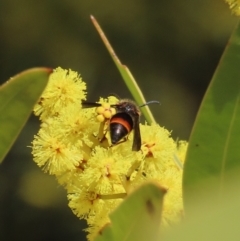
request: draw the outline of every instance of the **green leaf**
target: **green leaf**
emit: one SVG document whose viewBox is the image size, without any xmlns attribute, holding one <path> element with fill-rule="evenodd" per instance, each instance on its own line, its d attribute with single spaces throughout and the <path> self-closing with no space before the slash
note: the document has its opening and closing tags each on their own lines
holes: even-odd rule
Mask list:
<svg viewBox="0 0 240 241">
<path fill-rule="evenodd" d="M 144 185 L 137 190 L 128 197 L 123 202 L 110 216 L 111 221 L 111 225 L 104 228 L 102 232 L 94 241 L 107 241 L 111 240 L 118 241 L 134 241 L 132 240 L 141 241 L 155 241 L 159 240 L 160 225 L 162 208 L 163 201 L 163 197 L 166 191 L 153 183 L 149 183 Z"/>
<path fill-rule="evenodd" d="M 184 170 L 183 185 L 185 208 L 188 208 L 189 199 L 196 191 L 196 195 L 200 195 L 197 186 L 201 181 L 209 177 L 216 180 L 216 184 L 213 190 L 217 197 L 221 198 L 228 187 L 225 183 L 227 179 L 226 172 L 229 170 L 234 169 L 240 166 L 240 153 L 239 149 L 240 141 L 240 70 L 239 66 L 240 60 L 240 25 L 238 24 L 232 35 L 214 75 L 205 95 L 198 113 L 191 135 Z"/>
<path fill-rule="evenodd" d="M 50 72 L 51 74 L 51 69 L 43 68 L 34 68 L 23 72 L 13 77 L 0 87 L 0 162 L 2 161 L 10 149 L 20 132 L 30 115 L 33 109 L 33 107 L 38 100 L 47 83 Z"/>
<path fill-rule="evenodd" d="M 164 233 L 162 241 L 228 241 L 226 240 L 236 241 L 240 240 L 239 223 L 240 225 L 240 194 L 239 189 L 240 185 L 239 178 L 239 168 L 236 173 L 231 172 L 229 176 L 234 176 L 230 182 L 227 182 L 229 188 L 221 200 L 221 203 L 215 203 L 212 205 L 212 200 L 208 197 L 212 195 L 211 190 L 213 190 L 216 185 L 217 180 L 213 181 L 210 185 L 209 191 L 205 192 L 204 195 L 199 198 L 196 198 L 195 202 L 191 203 L 191 216 L 188 215 L 186 219 L 176 227 L 169 229 L 167 233 Z M 213 207 L 209 208 L 211 206 Z"/>
<path fill-rule="evenodd" d="M 91 19 L 107 49 L 110 54 L 120 73 L 121 74 L 124 81 L 135 100 L 138 105 L 142 105 L 142 104 L 146 103 L 146 101 L 138 85 L 130 71 L 127 66 L 123 65 L 115 53 L 107 38 L 101 28 L 96 19 L 92 16 L 91 15 Z M 148 123 L 155 123 L 155 120 L 148 106 L 147 105 L 142 108 L 142 112 L 146 119 Z"/>
</svg>

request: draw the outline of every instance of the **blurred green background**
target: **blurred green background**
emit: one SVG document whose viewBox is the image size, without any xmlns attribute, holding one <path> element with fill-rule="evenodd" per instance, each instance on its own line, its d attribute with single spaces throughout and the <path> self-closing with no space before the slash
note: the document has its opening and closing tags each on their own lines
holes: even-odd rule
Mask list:
<svg viewBox="0 0 240 241">
<path fill-rule="evenodd" d="M 172 131 L 173 137 L 188 140 L 195 116 L 202 98 L 238 18 L 232 16 L 225 1 L 213 0 L 186 0 L 152 1 L 134 0 L 130 1 L 110 0 L 87 1 L 65 0 L 60 1 L 50 0 L 33 1 L 29 0 L 0 0 L 0 63 L 1 67 L 0 78 L 1 83 L 23 70 L 38 66 L 70 68 L 80 73 L 88 86 L 88 101 L 96 101 L 100 96 L 104 97 L 111 93 L 115 93 L 122 97 L 131 98 L 118 72 L 93 26 L 88 15 L 93 14 L 98 20 L 122 62 L 128 66 L 139 84 L 147 100 L 160 100 L 161 106 L 152 105 L 151 108 L 158 123 Z M 37 118 L 31 117 L 16 143 L 0 167 L 0 240 L 8 241 L 23 240 L 27 241 L 34 240 L 85 240 L 85 234 L 81 232 L 84 222 L 78 220 L 67 206 L 67 199 L 64 190 L 59 186 L 54 178 L 42 173 L 32 160 L 30 147 L 33 135 L 37 133 L 39 124 Z"/>
</svg>

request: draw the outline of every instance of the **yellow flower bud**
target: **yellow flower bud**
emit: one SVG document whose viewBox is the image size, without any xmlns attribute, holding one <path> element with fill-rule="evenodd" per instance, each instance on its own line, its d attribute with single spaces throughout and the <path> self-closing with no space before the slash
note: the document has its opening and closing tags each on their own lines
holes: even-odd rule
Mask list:
<svg viewBox="0 0 240 241">
<path fill-rule="evenodd" d="M 105 119 L 103 115 L 101 114 L 96 116 L 98 117 L 96 118 L 98 122 L 104 122 Z"/>
</svg>

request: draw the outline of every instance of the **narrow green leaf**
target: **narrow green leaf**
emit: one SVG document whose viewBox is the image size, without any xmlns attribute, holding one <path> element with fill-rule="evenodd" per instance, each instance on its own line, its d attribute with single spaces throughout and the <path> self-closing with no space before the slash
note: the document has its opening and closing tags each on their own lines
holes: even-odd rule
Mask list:
<svg viewBox="0 0 240 241">
<path fill-rule="evenodd" d="M 51 74 L 51 69 L 43 68 L 34 68 L 23 72 L 13 77 L 0 87 L 0 162 L 2 161 L 13 144 L 17 137 L 30 115 L 32 111 L 34 105 L 39 98 L 47 83 L 50 72 Z"/>
<path fill-rule="evenodd" d="M 163 200 L 163 197 L 166 191 L 153 183 L 149 183 L 144 185 L 137 190 L 128 197 L 124 201 L 118 208 L 111 216 L 110 214 L 111 224 L 103 229 L 102 233 L 94 241 L 107 241 L 111 240 L 118 241 L 134 241 L 132 240 L 141 241 L 155 241 L 160 240 L 159 237 L 160 237 L 159 233 Z"/>
<path fill-rule="evenodd" d="M 118 69 L 123 79 L 129 90 L 133 96 L 138 105 L 142 105 L 142 104 L 146 103 L 146 101 L 138 85 L 130 71 L 127 66 L 123 65 L 115 53 L 107 38 L 101 28 L 96 19 L 92 16 L 91 15 L 91 19 L 100 36 L 112 58 Z M 147 105 L 142 108 L 142 112 L 146 119 L 148 123 L 155 123 L 155 120 L 148 106 Z"/>
<path fill-rule="evenodd" d="M 184 172 L 183 185 L 185 208 L 187 208 L 189 198 L 194 191 L 198 194 L 199 190 L 195 186 L 203 180 L 209 177 L 217 180 L 215 188 L 216 195 L 220 197 L 224 196 L 224 192 L 228 188 L 225 184 L 227 179 L 226 174 L 228 170 L 236 168 L 240 166 L 240 153 L 239 149 L 240 137 L 240 70 L 239 66 L 240 60 L 240 25 L 238 24 L 231 37 L 205 95 L 200 108 L 191 134 Z"/>
</svg>

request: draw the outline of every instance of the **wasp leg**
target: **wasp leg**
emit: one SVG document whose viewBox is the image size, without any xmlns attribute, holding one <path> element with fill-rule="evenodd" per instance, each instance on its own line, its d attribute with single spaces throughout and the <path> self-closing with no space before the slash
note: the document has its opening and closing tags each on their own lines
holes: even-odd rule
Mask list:
<svg viewBox="0 0 240 241">
<path fill-rule="evenodd" d="M 100 145 L 107 148 L 108 146 L 109 148 L 109 144 L 108 140 L 106 136 L 107 132 L 108 132 L 109 120 L 105 120 L 105 121 L 100 123 L 99 127 L 98 132 L 96 132 L 92 134 L 98 141 Z"/>
<path fill-rule="evenodd" d="M 107 139 L 106 137 L 107 131 L 108 133 L 109 120 L 105 120 L 107 121 L 102 122 L 99 128 L 98 137 L 100 143 L 101 143 Z"/>
<path fill-rule="evenodd" d="M 99 128 L 98 132 L 97 134 L 93 133 L 93 136 L 98 139 L 98 140 L 100 143 L 104 141 L 106 139 L 106 135 L 108 130 L 106 127 L 106 122 L 108 121 L 103 121 L 105 122 L 101 122 Z"/>
</svg>

